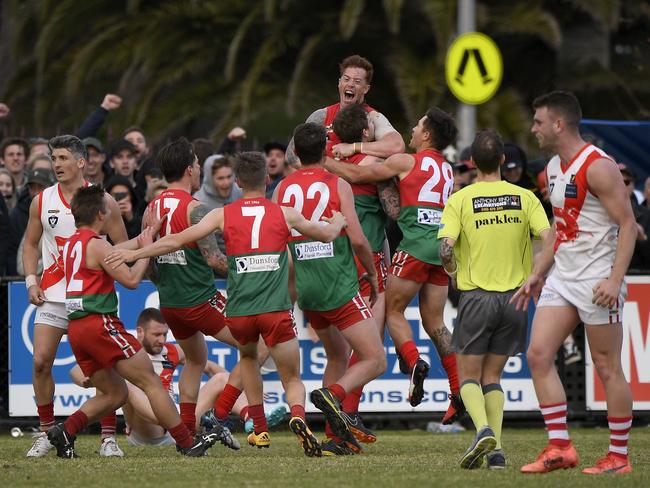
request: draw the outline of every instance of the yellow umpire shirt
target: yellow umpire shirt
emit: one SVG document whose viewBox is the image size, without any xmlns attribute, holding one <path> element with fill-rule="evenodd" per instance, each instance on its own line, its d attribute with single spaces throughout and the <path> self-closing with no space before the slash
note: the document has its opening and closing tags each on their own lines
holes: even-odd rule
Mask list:
<svg viewBox="0 0 650 488">
<path fill-rule="evenodd" d="M 502 292 L 514 289 L 523 283 L 532 270 L 532 257 L 531 234 L 538 238 L 541 231 L 551 227 L 541 204 L 535 195 L 530 191 L 504 181 L 474 183 L 453 194 L 446 203 L 442 216 L 437 238 L 451 238 L 455 240 L 454 253 L 458 265 L 457 280 L 458 289 L 465 291 L 477 288 L 485 290 Z"/>
</svg>

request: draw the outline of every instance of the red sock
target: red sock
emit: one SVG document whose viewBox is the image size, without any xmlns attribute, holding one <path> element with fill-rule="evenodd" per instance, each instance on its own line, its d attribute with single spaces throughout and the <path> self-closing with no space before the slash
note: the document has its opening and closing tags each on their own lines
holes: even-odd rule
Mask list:
<svg viewBox="0 0 650 488">
<path fill-rule="evenodd" d="M 292 417 L 298 417 L 304 420 L 305 420 L 305 410 L 303 405 L 298 405 L 298 404 L 290 407 L 291 418 Z"/>
<path fill-rule="evenodd" d="M 336 383 L 327 387 L 327 389 L 342 403 L 346 396 L 346 392 L 344 388 L 340 385 Z"/>
<path fill-rule="evenodd" d="M 184 402 L 180 402 L 180 416 L 182 421 L 185 425 L 189 431 L 192 437 L 196 432 L 196 416 L 195 412 L 196 408 L 196 403 Z"/>
<path fill-rule="evenodd" d="M 458 396 L 460 388 L 458 378 L 456 358 L 456 353 L 451 353 L 441 359 L 441 362 L 446 372 L 449 382 L 451 393 Z"/>
<path fill-rule="evenodd" d="M 363 387 L 361 387 L 348 392 L 342 404 L 343 411 L 347 413 L 357 413 L 360 401 L 363 391 Z M 348 364 L 348 368 L 357 363 L 358 361 L 358 357 L 356 353 L 353 353 Z"/>
<path fill-rule="evenodd" d="M 192 435 L 190 431 L 183 421 L 176 426 L 169 429 L 169 432 L 179 446 L 186 449 L 192 447 L 193 443 Z"/>
<path fill-rule="evenodd" d="M 610 443 L 608 453 L 624 460 L 628 460 L 628 446 L 629 436 L 633 418 L 632 416 L 626 417 L 611 417 L 607 416 L 610 433 Z"/>
<path fill-rule="evenodd" d="M 54 406 L 53 401 L 49 403 L 44 405 L 37 405 L 37 410 L 39 418 L 40 430 L 43 432 L 45 432 L 55 425 L 54 410 Z"/>
<path fill-rule="evenodd" d="M 114 437 L 116 434 L 116 430 L 117 420 L 115 411 L 112 411 L 100 420 L 101 430 L 101 438 L 102 440 L 108 437 Z"/>
<path fill-rule="evenodd" d="M 244 421 L 248 420 L 249 416 L 249 408 L 250 407 L 246 406 L 242 408 L 239 415 L 241 420 Z"/>
<path fill-rule="evenodd" d="M 338 443 L 342 441 L 342 439 L 336 436 L 331 429 L 331 428 L 328 422 L 326 422 L 325 427 L 325 433 L 327 438 L 333 440 Z"/>
<path fill-rule="evenodd" d="M 540 405 L 540 409 L 544 419 L 549 439 L 549 444 L 555 445 L 561 447 L 568 447 L 571 443 L 567 426 L 567 405 L 565 401 L 564 403 L 548 405 Z"/>
<path fill-rule="evenodd" d="M 415 343 L 412 339 L 403 343 L 399 349 L 399 353 L 406 362 L 410 371 L 415 365 L 417 361 L 420 357 L 419 352 Z"/>
<path fill-rule="evenodd" d="M 82 410 L 78 410 L 68 417 L 64 423 L 65 430 L 69 435 L 74 436 L 88 425 L 88 417 Z"/>
<path fill-rule="evenodd" d="M 248 410 L 250 416 L 253 420 L 254 426 L 254 430 L 255 434 L 259 434 L 263 432 L 268 431 L 268 426 L 267 424 L 263 405 L 249 405 Z"/>
<path fill-rule="evenodd" d="M 227 418 L 242 392 L 242 391 L 227 383 L 215 403 L 215 413 L 218 419 L 222 420 Z"/>
</svg>

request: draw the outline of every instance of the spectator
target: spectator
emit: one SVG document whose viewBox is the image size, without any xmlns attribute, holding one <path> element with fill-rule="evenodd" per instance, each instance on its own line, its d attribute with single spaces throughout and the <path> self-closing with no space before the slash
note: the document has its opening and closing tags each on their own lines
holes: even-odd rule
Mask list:
<svg viewBox="0 0 650 488">
<path fill-rule="evenodd" d="M 142 129 L 136 126 L 131 126 L 124 131 L 123 138 L 131 143 L 135 149 L 135 155 L 139 168 L 150 153 L 146 138 Z"/>
<path fill-rule="evenodd" d="M 38 137 L 30 139 L 29 144 L 29 160 L 31 161 L 34 156 L 41 155 L 49 155 L 50 151 L 47 139 Z"/>
<path fill-rule="evenodd" d="M 19 252 L 23 239 L 29 216 L 29 209 L 32 199 L 42 191 L 55 183 L 55 176 L 52 170 L 48 168 L 35 168 L 29 172 L 25 188 L 19 193 L 17 203 L 9 215 L 10 233 L 7 263 L 7 271 L 9 275 L 15 275 L 22 274 L 22 253 Z"/>
<path fill-rule="evenodd" d="M 106 191 L 114 198 L 117 203 L 121 213 L 129 239 L 133 238 L 140 234 L 141 228 L 141 216 L 134 210 L 137 208 L 135 204 L 136 198 L 133 187 L 127 178 L 119 174 L 111 177 L 106 183 L 105 187 Z"/>
<path fill-rule="evenodd" d="M 15 182 L 12 175 L 8 170 L 4 168 L 0 168 L 0 193 L 5 203 L 8 213 L 15 207 L 17 200 L 17 195 Z"/>
<path fill-rule="evenodd" d="M 618 166 L 621 173 L 623 177 L 626 187 L 630 193 L 632 207 L 636 217 L 640 211 L 639 208 L 644 200 L 643 193 L 635 189 L 636 183 L 636 176 L 632 170 L 623 163 L 619 163 Z"/>
<path fill-rule="evenodd" d="M 476 167 L 470 156 L 471 156 L 471 148 L 466 146 L 458 155 L 458 161 L 453 165 L 454 175 L 454 186 L 453 193 L 473 183 L 477 176 L 477 172 Z"/>
<path fill-rule="evenodd" d="M 213 155 L 206 159 L 204 166 L 204 171 L 205 177 L 200 189 L 193 196 L 210 210 L 217 208 L 221 208 L 243 196 L 242 190 L 236 185 L 235 181 L 232 161 L 228 156 L 218 155 Z M 218 233 L 217 238 L 221 251 L 225 253 L 225 245 L 222 237 Z"/>
<path fill-rule="evenodd" d="M 11 173 L 18 190 L 22 189 L 25 183 L 26 173 L 26 155 L 28 154 L 29 148 L 27 141 L 21 138 L 8 138 L 3 140 L 0 146 L 0 163 Z"/>
<path fill-rule="evenodd" d="M 84 178 L 89 182 L 95 184 L 103 184 L 106 177 L 104 170 L 104 164 L 106 160 L 106 156 L 103 151 L 103 147 L 101 142 L 98 138 L 91 137 L 83 139 L 83 143 L 88 153 L 88 157 L 84 169 Z"/>
<path fill-rule="evenodd" d="M 650 207 L 650 176 L 646 178 L 644 186 L 643 195 L 644 197 L 643 206 L 648 207 Z"/>
<path fill-rule="evenodd" d="M 137 166 L 136 149 L 132 143 L 124 139 L 120 139 L 111 148 L 109 164 L 115 175 L 119 175 L 125 177 L 130 183 L 133 186 L 135 182 L 134 179 L 134 174 Z"/>
<path fill-rule="evenodd" d="M 266 198 L 271 199 L 274 191 L 279 182 L 284 178 L 287 167 L 285 156 L 286 150 L 286 145 L 278 142 L 269 142 L 264 145 L 264 150 L 266 161 L 266 166 L 269 182 L 266 186 Z"/>
<path fill-rule="evenodd" d="M 47 154 L 37 154 L 29 158 L 27 165 L 28 171 L 32 171 L 36 169 L 43 169 L 52 170 L 52 162 L 51 157 Z"/>
<path fill-rule="evenodd" d="M 195 154 L 197 155 L 198 161 L 202 169 L 206 159 L 211 155 L 215 153 L 214 146 L 212 142 L 208 139 L 202 138 L 197 138 L 192 141 L 192 146 Z"/>
</svg>

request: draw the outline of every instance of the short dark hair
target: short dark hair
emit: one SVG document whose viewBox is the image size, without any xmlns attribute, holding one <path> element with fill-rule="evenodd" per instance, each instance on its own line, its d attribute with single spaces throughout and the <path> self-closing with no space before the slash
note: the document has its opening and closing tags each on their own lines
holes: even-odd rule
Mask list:
<svg viewBox="0 0 650 488">
<path fill-rule="evenodd" d="M 214 154 L 215 150 L 213 143 L 209 139 L 203 138 L 199 138 L 192 140 L 192 146 L 194 151 L 197 156 L 199 164 L 202 166 L 205 161 L 210 155 Z"/>
<path fill-rule="evenodd" d="M 455 142 L 458 132 L 454 119 L 450 114 L 437 107 L 432 107 L 425 114 L 424 126 L 426 130 L 430 132 L 432 137 L 432 145 L 434 149 L 441 151 L 451 144 Z"/>
<path fill-rule="evenodd" d="M 79 188 L 75 193 L 71 203 L 71 209 L 75 222 L 76 227 L 87 226 L 91 225 L 97 217 L 98 213 L 106 213 L 105 189 L 98 185 L 91 185 Z"/>
<path fill-rule="evenodd" d="M 212 176 L 218 170 L 224 167 L 233 168 L 234 166 L 233 160 L 230 156 L 224 155 L 225 156 L 215 158 L 212 164 L 211 171 Z"/>
<path fill-rule="evenodd" d="M 504 152 L 504 145 L 501 136 L 494 130 L 490 129 L 486 129 L 478 132 L 471 146 L 471 155 L 478 169 L 485 173 L 493 173 L 497 171 L 501 163 Z"/>
<path fill-rule="evenodd" d="M 81 139 L 73 135 L 63 135 L 59 136 L 56 136 L 50 139 L 48 145 L 51 152 L 56 149 L 66 149 L 78 159 L 83 158 L 87 160 L 88 156 L 87 150 Z"/>
<path fill-rule="evenodd" d="M 191 143 L 184 137 L 165 145 L 158 153 L 157 160 L 164 176 L 168 183 L 176 182 L 182 178 L 187 168 L 193 165 L 195 155 Z"/>
<path fill-rule="evenodd" d="M 145 329 L 149 322 L 154 321 L 160 323 L 167 324 L 160 310 L 156 308 L 150 307 L 144 309 L 139 315 L 137 319 L 136 326 Z"/>
<path fill-rule="evenodd" d="M 266 171 L 266 161 L 263 152 L 247 151 L 235 155 L 235 171 L 237 178 L 243 189 L 248 190 L 256 189 L 265 187 L 267 174 Z"/>
<path fill-rule="evenodd" d="M 134 125 L 127 127 L 123 132 L 122 135 L 123 138 L 128 134 L 132 132 L 139 132 L 144 138 L 146 142 L 146 136 L 144 132 L 141 127 Z"/>
<path fill-rule="evenodd" d="M 314 123 L 308 122 L 298 125 L 295 129 L 293 134 L 295 154 L 298 156 L 302 164 L 311 164 L 320 162 L 322 160 L 326 144 L 326 130 L 322 125 Z"/>
<path fill-rule="evenodd" d="M 9 145 L 18 145 L 22 147 L 24 152 L 25 157 L 27 157 L 29 153 L 29 144 L 25 139 L 16 137 L 10 137 L 4 139 L 1 144 L 0 149 L 0 155 L 4 160 L 5 151 Z"/>
<path fill-rule="evenodd" d="M 579 101 L 575 95 L 568 91 L 556 90 L 549 93 L 538 96 L 533 102 L 533 109 L 545 107 L 559 114 L 565 121 L 567 125 L 577 129 L 582 118 L 582 113 Z"/>
<path fill-rule="evenodd" d="M 339 110 L 334 119 L 332 125 L 333 130 L 342 142 L 347 143 L 361 142 L 364 129 L 368 129 L 369 125 L 367 112 L 363 106 L 355 103 Z"/>
<path fill-rule="evenodd" d="M 359 55 L 352 55 L 345 58 L 339 65 L 340 69 L 340 75 L 342 76 L 344 71 L 349 67 L 361 68 L 365 70 L 367 74 L 366 79 L 367 83 L 371 83 L 373 77 L 374 71 L 373 65 L 370 61 L 363 57 Z"/>
</svg>

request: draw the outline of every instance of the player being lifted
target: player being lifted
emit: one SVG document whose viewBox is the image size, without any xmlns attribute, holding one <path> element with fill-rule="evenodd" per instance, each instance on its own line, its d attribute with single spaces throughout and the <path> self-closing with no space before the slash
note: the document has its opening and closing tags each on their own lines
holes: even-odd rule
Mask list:
<svg viewBox="0 0 650 488">
<path fill-rule="evenodd" d="M 193 438 L 187 427 L 183 424 L 174 404 L 154 371 L 150 360 L 136 339 L 127 332 L 117 316 L 118 301 L 114 285 L 115 280 L 127 288 L 137 288 L 148 266 L 148 259 L 130 268 L 126 265 L 110 266 L 104 262 L 105 256 L 115 248 L 98 235 L 112 214 L 104 190 L 96 185 L 79 189 L 75 194 L 71 206 L 77 230 L 68 240 L 63 251 L 66 287 L 66 308 L 70 322 L 68 331 L 69 341 L 78 363 L 83 372 L 102 393 L 87 401 L 64 422 L 48 429 L 47 438 L 56 448 L 58 457 L 69 458 L 77 457 L 74 446 L 76 434 L 92 422 L 123 405 L 129 393 L 124 378 L 144 391 L 161 426 L 170 432 L 182 454 L 196 457 L 205 455 L 206 450 L 216 442 L 217 434 L 210 433 Z M 154 232 L 153 228 L 147 228 L 137 239 L 142 244 L 151 244 Z"/>
<path fill-rule="evenodd" d="M 260 153 L 247 152 L 237 156 L 236 163 L 237 182 L 244 192 L 243 198 L 222 208 L 211 211 L 198 223 L 180 233 L 170 235 L 140 250 L 113 253 L 107 261 L 112 263 L 131 262 L 141 258 L 169 253 L 219 230 L 223 232 L 228 258 L 228 282 L 227 325 L 239 343 L 240 362 L 250 414 L 254 422 L 254 432 L 249 435 L 248 442 L 260 448 L 271 446 L 263 406 L 263 387 L 257 355 L 257 345 L 261 334 L 277 367 L 291 411 L 290 427 L 299 439 L 306 455 L 321 456 L 320 446 L 306 424 L 304 411 L 305 389 L 300 379 L 300 352 L 292 315 L 292 306 L 288 290 L 288 259 L 286 249 L 291 229 L 324 242 L 331 242 L 338 236 L 345 225 L 345 218 L 337 211 L 329 218 L 323 218 L 330 223 L 324 226 L 319 222 L 308 221 L 292 208 L 278 206 L 265 198 L 266 169 L 264 156 Z"/>
<path fill-rule="evenodd" d="M 388 278 L 386 294 L 386 314 L 390 334 L 401 357 L 407 364 L 403 371 L 410 374 L 409 401 L 412 406 L 417 406 L 422 400 L 424 392 L 423 384 L 430 367 L 420 356 L 413 338 L 413 332 L 403 312 L 415 295 L 419 294 L 419 307 L 423 327 L 433 341 L 449 380 L 451 395 L 451 402 L 442 423 L 451 423 L 464 411 L 460 397 L 455 355 L 450 347 L 451 335 L 443 321 L 443 313 L 447 295 L 448 277 L 442 268 L 438 252 L 437 235 L 442 209 L 453 188 L 453 172 L 450 164 L 446 162 L 441 151 L 455 140 L 457 131 L 453 118 L 439 108 L 435 107 L 428 110 L 413 129 L 409 146 L 415 150 L 415 154 L 395 154 L 380 164 L 360 165 L 347 164 L 327 158 L 325 168 L 356 184 L 381 182 L 395 177 L 399 178 L 400 210 L 398 223 L 403 234 L 403 238 L 393 258 Z"/>
<path fill-rule="evenodd" d="M 82 175 L 87 159 L 87 150 L 80 139 L 71 135 L 53 137 L 49 142 L 52 160 L 52 167 L 58 183 L 43 191 L 31 201 L 23 254 L 23 262 L 30 303 L 36 305 L 33 344 L 33 385 L 41 432 L 28 452 L 26 457 L 43 457 L 53 448 L 44 433 L 55 424 L 53 399 L 55 388 L 52 370 L 58 346 L 68 327 L 68 319 L 65 308 L 65 278 L 61 253 L 66 241 L 75 231 L 75 224 L 69 203 L 77 190 L 87 184 Z M 107 204 L 111 211 L 103 222 L 100 234 L 109 236 L 113 243 L 121 243 L 127 240 L 127 233 L 117 205 L 111 196 L 107 194 Z M 100 456 L 124 456 L 115 441 L 116 416 L 113 411 L 101 420 L 103 434 Z M 36 277 L 38 261 L 42 256 L 44 269 L 40 282 Z"/>
<path fill-rule="evenodd" d="M 296 153 L 301 161 L 301 169 L 286 177 L 278 186 L 273 199 L 283 205 L 293 207 L 313 223 L 340 210 L 348 222 L 348 228 L 331 243 L 324 245 L 297 231 L 292 232 L 290 248 L 295 268 L 298 303 L 322 342 L 328 357 L 328 361 L 323 378 L 323 388 L 313 391 L 310 397 L 315 406 L 325 413 L 329 428 L 325 430 L 330 439 L 323 447 L 323 452 L 328 455 L 347 454 L 361 450 L 339 405 L 345 400 L 347 393 L 361 387 L 382 374 L 386 366 L 385 352 L 371 311 L 359 292 L 359 286 L 353 254 L 359 258 L 367 274 L 366 278 L 370 285 L 370 297 L 373 304 L 377 295 L 377 275 L 368 241 L 362 230 L 355 210 L 352 189 L 348 183 L 325 170 L 322 165 L 325 157 L 326 132 L 324 127 L 313 123 L 304 123 L 295 128 L 293 139 Z M 355 351 L 358 360 L 348 368 L 349 346 Z"/>
<path fill-rule="evenodd" d="M 394 182 L 390 180 L 377 184 L 350 184 L 354 197 L 354 206 L 364 234 L 368 240 L 372 252 L 374 265 L 378 280 L 378 292 L 377 299 L 371 309 L 382 340 L 384 336 L 385 320 L 385 294 L 388 246 L 385 235 L 386 212 L 396 221 L 399 215 L 399 194 Z M 360 104 L 352 104 L 339 110 L 331 126 L 335 134 L 343 144 L 369 140 L 368 112 Z M 364 425 L 358 409 L 363 389 L 358 388 L 349 392 L 342 403 L 343 411 L 350 429 L 361 442 L 375 442 L 376 435 Z M 370 303 L 371 286 L 365 277 L 365 270 L 359 259 L 355 255 L 360 292 L 366 303 Z M 380 162 L 378 158 L 361 152 L 340 160 L 350 164 L 366 165 Z M 328 156 L 333 156 L 331 141 L 327 142 L 326 152 Z M 350 366 L 357 361 L 357 354 L 353 353 L 350 359 Z"/>
</svg>

